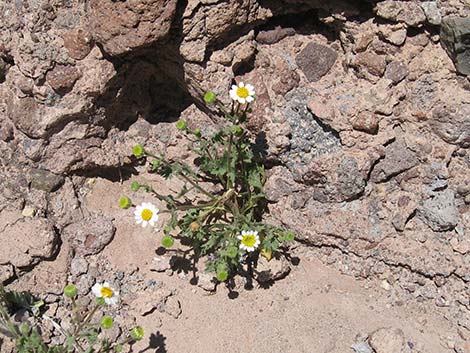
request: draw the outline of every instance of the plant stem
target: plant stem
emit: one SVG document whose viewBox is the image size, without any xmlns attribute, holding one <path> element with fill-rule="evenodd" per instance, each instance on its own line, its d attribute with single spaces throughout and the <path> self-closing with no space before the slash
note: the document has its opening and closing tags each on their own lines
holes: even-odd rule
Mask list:
<svg viewBox="0 0 470 353">
<path fill-rule="evenodd" d="M 77 327 L 75 331 L 75 335 L 76 335 L 80 334 L 81 330 L 89 323 L 93 316 L 96 312 L 100 305 L 98 304 L 96 304 L 94 308 L 92 310 L 79 326 Z"/>
</svg>

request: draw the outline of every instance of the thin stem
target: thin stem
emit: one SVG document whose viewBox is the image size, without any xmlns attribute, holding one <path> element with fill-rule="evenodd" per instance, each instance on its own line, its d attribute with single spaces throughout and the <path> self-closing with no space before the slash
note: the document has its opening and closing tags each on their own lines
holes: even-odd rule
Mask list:
<svg viewBox="0 0 470 353">
<path fill-rule="evenodd" d="M 80 334 L 81 330 L 88 324 L 100 306 L 99 304 L 96 304 L 94 308 L 92 310 L 79 326 L 77 328 L 75 331 L 75 335 Z"/>
</svg>

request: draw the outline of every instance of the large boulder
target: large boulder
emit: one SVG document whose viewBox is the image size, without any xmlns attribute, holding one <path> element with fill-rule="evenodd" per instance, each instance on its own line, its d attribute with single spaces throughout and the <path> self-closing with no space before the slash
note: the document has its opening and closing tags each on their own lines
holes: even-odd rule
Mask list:
<svg viewBox="0 0 470 353">
<path fill-rule="evenodd" d="M 466 18 L 451 16 L 442 19 L 440 38 L 443 46 L 454 62 L 458 72 L 465 75 L 470 75 L 470 44 L 468 39 L 470 35 L 470 18 Z"/>
</svg>

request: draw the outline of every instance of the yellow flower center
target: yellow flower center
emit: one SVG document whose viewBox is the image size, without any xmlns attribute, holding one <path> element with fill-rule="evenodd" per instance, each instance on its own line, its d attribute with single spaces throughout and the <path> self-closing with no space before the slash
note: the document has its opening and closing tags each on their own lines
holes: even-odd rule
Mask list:
<svg viewBox="0 0 470 353">
<path fill-rule="evenodd" d="M 241 241 L 242 243 L 243 244 L 248 247 L 252 247 L 256 244 L 256 240 L 257 240 L 255 235 L 250 234 L 248 235 L 244 235 Z"/>
<path fill-rule="evenodd" d="M 236 92 L 238 96 L 238 97 L 243 98 L 247 98 L 249 96 L 249 92 L 247 88 L 245 87 L 238 87 Z"/>
<path fill-rule="evenodd" d="M 148 209 L 144 209 L 141 214 L 141 216 L 144 221 L 148 221 L 152 218 L 153 214 L 153 212 L 152 211 Z"/>
<path fill-rule="evenodd" d="M 101 290 L 101 294 L 103 298 L 109 298 L 113 297 L 113 293 L 114 294 L 112 289 L 108 287 L 102 287 Z"/>
</svg>

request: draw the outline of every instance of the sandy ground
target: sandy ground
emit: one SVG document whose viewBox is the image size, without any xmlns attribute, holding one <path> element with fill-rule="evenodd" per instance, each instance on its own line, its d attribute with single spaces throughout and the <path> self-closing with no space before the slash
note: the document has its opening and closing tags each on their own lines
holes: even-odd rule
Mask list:
<svg viewBox="0 0 470 353">
<path fill-rule="evenodd" d="M 131 210 L 120 210 L 115 203 L 124 190 L 128 190 L 128 182 L 122 185 L 98 178 L 91 186 L 85 200 L 87 209 L 104 210 L 114 218 L 117 230 L 114 240 L 102 253 L 116 269 L 123 269 L 130 264 L 136 264 L 147 279 L 155 279 L 176 290 L 183 314 L 177 319 L 158 311 L 138 319 L 150 338 L 135 348 L 137 352 L 243 353 L 283 352 L 288 353 L 340 353 L 353 352 L 351 345 L 355 343 L 359 334 L 368 334 L 382 327 L 398 328 L 403 330 L 409 346 L 415 348 L 409 352 L 443 353 L 449 351 L 440 344 L 451 328 L 449 322 L 431 309 L 419 308 L 407 303 L 397 306 L 390 303 L 377 283 L 370 288 L 365 288 L 365 283 L 343 275 L 327 267 L 314 258 L 300 255 L 300 262 L 287 277 L 267 289 L 257 288 L 241 291 L 236 299 L 230 299 L 227 288 L 219 286 L 216 294 L 210 296 L 200 288 L 190 284 L 189 279 L 149 271 L 149 265 L 160 242 L 161 233 L 147 228 L 143 230 L 134 224 Z M 136 204 L 149 199 L 145 193 L 131 194 Z"/>
</svg>

